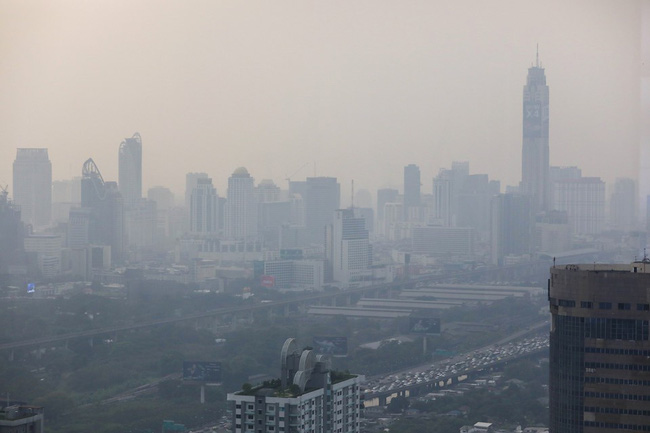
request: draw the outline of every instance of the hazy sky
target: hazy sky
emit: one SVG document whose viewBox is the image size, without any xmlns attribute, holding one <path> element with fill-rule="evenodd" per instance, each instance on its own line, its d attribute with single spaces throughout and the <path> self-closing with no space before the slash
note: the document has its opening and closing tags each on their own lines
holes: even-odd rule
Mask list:
<svg viewBox="0 0 650 433">
<path fill-rule="evenodd" d="M 296 181 L 315 174 L 339 177 L 345 198 L 352 178 L 356 188 L 401 187 L 403 166 L 415 162 L 422 170 L 423 192 L 431 192 L 431 177 L 454 160 L 470 160 L 470 171 L 502 180 L 502 186 L 520 182 L 521 170 L 522 89 L 538 43 L 550 90 L 550 156 L 552 165 L 579 165 L 586 176 L 601 176 L 608 182 L 617 177 L 638 177 L 641 36 L 640 1 L 541 1 L 503 0 L 449 1 L 423 0 L 401 1 L 276 1 L 0 0 L 0 184 L 11 184 L 16 147 L 48 147 L 55 180 L 80 175 L 83 161 L 92 156 L 106 180 L 117 180 L 117 158 L 120 141 L 138 131 L 143 139 L 144 193 L 149 186 L 163 185 L 181 193 L 187 171 L 205 171 L 213 178 L 220 195 L 224 195 L 227 179 L 237 166 L 246 166 L 257 182 L 268 177 L 284 188 L 288 174 Z"/>
</svg>

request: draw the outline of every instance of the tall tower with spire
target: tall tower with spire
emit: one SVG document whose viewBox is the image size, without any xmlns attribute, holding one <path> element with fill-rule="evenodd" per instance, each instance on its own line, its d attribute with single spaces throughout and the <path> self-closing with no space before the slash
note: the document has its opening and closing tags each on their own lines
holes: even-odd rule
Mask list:
<svg viewBox="0 0 650 433">
<path fill-rule="evenodd" d="M 521 192 L 531 197 L 532 208 L 534 212 L 550 210 L 549 157 L 549 89 L 546 83 L 545 73 L 539 62 L 539 52 L 537 48 L 535 65 L 528 69 L 527 81 L 523 90 L 523 134 L 522 157 L 522 179 L 520 187 Z"/>
</svg>

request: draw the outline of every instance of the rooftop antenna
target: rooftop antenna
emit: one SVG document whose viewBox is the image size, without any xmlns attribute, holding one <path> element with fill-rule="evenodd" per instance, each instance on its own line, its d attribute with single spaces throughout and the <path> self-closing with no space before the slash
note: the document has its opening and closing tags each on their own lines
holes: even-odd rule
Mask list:
<svg viewBox="0 0 650 433">
<path fill-rule="evenodd" d="M 536 57 L 536 67 L 539 67 L 539 45 L 537 42 Z"/>
</svg>

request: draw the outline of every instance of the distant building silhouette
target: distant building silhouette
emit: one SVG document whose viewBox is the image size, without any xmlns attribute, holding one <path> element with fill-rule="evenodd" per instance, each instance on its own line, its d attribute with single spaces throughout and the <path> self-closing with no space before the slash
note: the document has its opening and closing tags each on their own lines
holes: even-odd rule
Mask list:
<svg viewBox="0 0 650 433">
<path fill-rule="evenodd" d="M 119 150 L 119 177 L 118 181 L 120 191 L 124 200 L 125 206 L 129 208 L 137 203 L 142 197 L 142 142 L 140 134 L 136 132 L 131 138 L 125 138 L 120 145 Z"/>
<path fill-rule="evenodd" d="M 538 54 L 535 65 L 528 69 L 527 81 L 523 91 L 523 134 L 522 157 L 522 178 L 520 192 L 531 197 L 531 205 L 534 213 L 548 210 L 550 197 L 549 182 L 549 89 L 546 83 L 545 73 L 539 62 Z"/>
<path fill-rule="evenodd" d="M 407 220 L 412 208 L 421 206 L 421 181 L 420 170 L 418 166 L 414 164 L 408 164 L 404 169 L 403 206 L 404 218 Z"/>
<path fill-rule="evenodd" d="M 613 191 L 610 198 L 610 220 L 611 228 L 624 231 L 630 231 L 634 229 L 637 224 L 637 210 L 636 183 L 633 179 L 625 178 L 617 178 L 614 185 Z"/>
<path fill-rule="evenodd" d="M 47 227 L 51 221 L 52 195 L 52 169 L 47 148 L 18 148 L 13 167 L 13 200 L 15 205 L 20 206 L 22 221 L 35 227 Z"/>
<path fill-rule="evenodd" d="M 8 273 L 9 266 L 17 263 L 24 254 L 24 243 L 25 229 L 20 216 L 20 209 L 9 200 L 7 191 L 0 190 L 0 246 L 0 274 Z"/>
<path fill-rule="evenodd" d="M 384 222 L 384 208 L 386 203 L 394 203 L 398 202 L 399 193 L 397 189 L 389 188 L 384 188 L 377 191 L 377 219 L 380 224 Z"/>
<path fill-rule="evenodd" d="M 212 183 L 212 179 L 208 178 L 197 178 L 196 185 L 192 191 L 190 203 L 190 232 L 193 234 L 209 234 L 216 235 L 219 227 L 218 220 L 219 214 L 218 209 L 219 205 L 217 192 Z"/>
<path fill-rule="evenodd" d="M 86 211 L 81 211 L 74 209 L 70 210 L 69 233 L 69 244 L 71 248 L 82 248 L 91 244 L 111 246 L 111 257 L 113 261 L 119 262 L 123 259 L 125 236 L 124 206 L 123 199 L 115 182 L 105 182 L 97 166 L 91 158 L 84 163 L 82 170 L 81 189 L 81 207 Z M 83 230 L 87 225 L 87 233 L 84 237 Z"/>
<path fill-rule="evenodd" d="M 226 217 L 226 237 L 232 239 L 236 239 L 255 240 L 257 237 L 258 219 L 258 211 L 254 188 L 254 180 L 245 167 L 239 167 L 233 173 L 228 180 L 228 186 L 225 217 Z"/>
<path fill-rule="evenodd" d="M 185 190 L 184 203 L 186 213 L 185 222 L 185 229 L 189 231 L 190 223 L 190 217 L 191 197 L 193 190 L 197 184 L 197 179 L 201 178 L 205 179 L 209 177 L 207 173 L 196 173 L 192 172 L 186 174 Z"/>
<path fill-rule="evenodd" d="M 335 210 L 340 208 L 340 185 L 334 177 L 309 177 L 304 181 L 290 181 L 290 193 L 295 194 L 299 194 L 302 198 L 302 203 L 304 211 L 304 221 L 306 233 L 306 237 L 309 242 L 323 245 L 326 226 L 332 223 Z"/>
<path fill-rule="evenodd" d="M 531 207 L 530 203 L 531 197 L 519 194 L 500 194 L 493 197 L 491 204 L 491 217 L 490 222 L 491 226 L 490 237 L 492 263 L 496 265 L 506 264 L 504 258 L 508 256 L 521 256 L 529 254 L 531 250 L 532 224 Z"/>
</svg>

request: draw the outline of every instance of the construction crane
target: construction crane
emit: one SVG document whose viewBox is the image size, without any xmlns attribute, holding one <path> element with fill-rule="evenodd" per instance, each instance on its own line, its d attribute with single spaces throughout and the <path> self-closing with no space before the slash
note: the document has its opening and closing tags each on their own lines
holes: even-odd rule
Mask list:
<svg viewBox="0 0 650 433">
<path fill-rule="evenodd" d="M 303 164 L 300 168 L 284 179 L 288 182 L 288 187 L 290 187 L 291 178 L 299 172 L 309 164 L 309 162 Z"/>
</svg>

